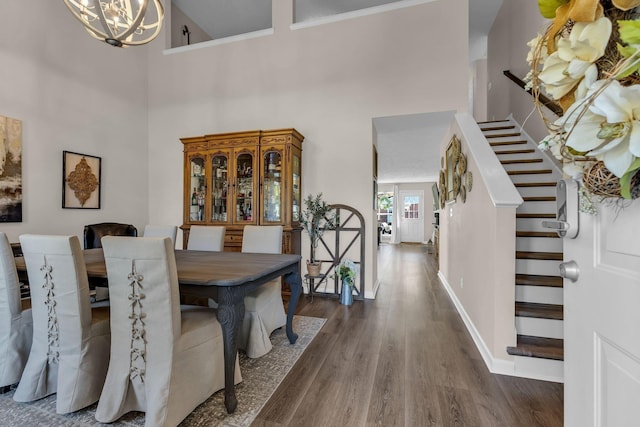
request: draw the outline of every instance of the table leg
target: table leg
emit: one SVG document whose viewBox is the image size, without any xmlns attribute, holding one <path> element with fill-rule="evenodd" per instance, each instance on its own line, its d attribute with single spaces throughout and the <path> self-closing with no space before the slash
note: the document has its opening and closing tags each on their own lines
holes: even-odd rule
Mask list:
<svg viewBox="0 0 640 427">
<path fill-rule="evenodd" d="M 300 272 L 296 271 L 289 274 L 285 275 L 285 281 L 290 287 L 290 296 L 287 313 L 286 334 L 291 344 L 295 343 L 298 337 L 298 335 L 293 332 L 292 324 L 295 311 L 302 289 L 302 281 Z"/>
<path fill-rule="evenodd" d="M 235 365 L 237 354 L 237 338 L 240 325 L 244 318 L 245 310 L 243 291 L 238 287 L 219 287 L 218 299 L 217 318 L 221 325 L 224 349 L 225 395 L 225 406 L 228 413 L 233 413 L 237 405 L 237 400 L 234 387 L 235 381 Z"/>
</svg>

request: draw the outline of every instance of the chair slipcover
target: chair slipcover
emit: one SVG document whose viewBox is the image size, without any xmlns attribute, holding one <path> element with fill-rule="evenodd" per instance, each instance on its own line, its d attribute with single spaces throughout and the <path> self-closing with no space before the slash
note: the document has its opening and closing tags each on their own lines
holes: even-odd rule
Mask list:
<svg viewBox="0 0 640 427">
<path fill-rule="evenodd" d="M 187 250 L 219 251 L 223 251 L 224 246 L 225 226 L 202 226 L 192 225 L 190 229 L 187 246 Z"/>
<path fill-rule="evenodd" d="M 101 238 L 108 235 L 123 236 L 130 236 L 137 237 L 137 230 L 135 226 L 129 224 L 125 224 L 109 222 L 93 224 L 84 226 L 84 249 L 100 248 L 102 247 L 101 242 Z"/>
<path fill-rule="evenodd" d="M 146 237 L 169 237 L 171 240 L 174 247 L 175 247 L 176 238 L 177 234 L 177 226 L 171 225 L 146 225 L 144 229 L 143 236 Z"/>
<path fill-rule="evenodd" d="M 103 244 L 111 299 L 112 345 L 108 372 L 95 417 L 100 422 L 113 422 L 129 411 L 142 411 L 146 413 L 145 426 L 175 426 L 214 392 L 224 387 L 224 363 L 222 333 L 214 311 L 205 307 L 179 306 L 179 291 L 174 251 L 169 238 L 126 238 L 104 237 Z M 241 381 L 239 365 L 236 357 L 236 381 Z"/>
<path fill-rule="evenodd" d="M 20 240 L 25 258 L 31 293 L 33 321 L 33 342 L 28 361 L 14 396 L 14 400 L 21 402 L 33 401 L 57 392 L 56 411 L 62 414 L 76 411 L 98 401 L 105 378 L 108 364 L 110 338 L 109 331 L 109 307 L 103 307 L 92 309 L 90 305 L 89 289 L 86 268 L 78 236 L 57 236 L 21 235 Z"/>
<path fill-rule="evenodd" d="M 248 357 L 257 358 L 269 352 L 273 348 L 269 337 L 274 330 L 286 324 L 286 315 L 282 299 L 281 278 L 277 278 L 263 285 L 245 296 L 245 316 L 239 334 L 238 344 L 240 349 L 244 349 Z M 282 253 L 282 226 L 245 226 L 243 234 L 242 247 L 242 252 L 263 253 Z"/>
<path fill-rule="evenodd" d="M 18 382 L 23 372 L 31 347 L 33 330 L 31 309 L 22 310 L 21 305 L 20 285 L 18 278 L 13 252 L 5 233 L 0 232 L 0 387 L 8 386 Z"/>
</svg>

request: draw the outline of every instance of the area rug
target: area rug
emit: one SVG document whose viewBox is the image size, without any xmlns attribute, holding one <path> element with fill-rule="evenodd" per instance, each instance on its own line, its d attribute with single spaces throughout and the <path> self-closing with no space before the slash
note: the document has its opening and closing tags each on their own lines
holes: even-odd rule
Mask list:
<svg viewBox="0 0 640 427">
<path fill-rule="evenodd" d="M 325 323 L 326 319 L 301 316 L 294 316 L 293 329 L 299 335 L 295 345 L 289 344 L 283 327 L 271 335 L 273 348 L 268 354 L 253 360 L 240 353 L 240 366 L 244 381 L 236 386 L 238 405 L 234 414 L 227 414 L 224 405 L 224 390 L 217 392 L 192 412 L 180 425 L 186 427 L 199 427 L 228 426 L 232 427 L 249 426 L 272 394 Z M 18 403 L 12 400 L 15 389 L 0 395 L 0 426 L 34 426 L 105 426 L 94 419 L 97 404 L 72 414 L 60 415 L 55 413 L 56 396 L 52 395 L 32 403 Z M 143 426 L 145 418 L 143 413 L 135 412 L 127 415 L 108 426 Z"/>
</svg>

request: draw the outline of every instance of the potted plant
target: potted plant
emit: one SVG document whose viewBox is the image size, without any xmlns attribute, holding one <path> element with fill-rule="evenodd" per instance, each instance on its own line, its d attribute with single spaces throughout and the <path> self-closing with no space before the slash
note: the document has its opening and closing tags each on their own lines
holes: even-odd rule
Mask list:
<svg viewBox="0 0 640 427">
<path fill-rule="evenodd" d="M 345 258 L 340 263 L 335 270 L 335 276 L 340 280 L 342 285 L 341 290 L 341 304 L 350 305 L 353 303 L 353 288 L 358 269 L 357 265 L 352 261 Z"/>
<path fill-rule="evenodd" d="M 316 250 L 320 239 L 326 230 L 336 229 L 338 221 L 335 213 L 331 214 L 332 208 L 322 198 L 322 192 L 313 197 L 310 193 L 304 201 L 306 207 L 302 212 L 300 222 L 302 226 L 307 232 L 311 242 L 311 248 L 310 259 L 307 263 L 308 269 L 309 276 L 318 276 L 320 273 L 320 264 L 315 257 Z"/>
</svg>

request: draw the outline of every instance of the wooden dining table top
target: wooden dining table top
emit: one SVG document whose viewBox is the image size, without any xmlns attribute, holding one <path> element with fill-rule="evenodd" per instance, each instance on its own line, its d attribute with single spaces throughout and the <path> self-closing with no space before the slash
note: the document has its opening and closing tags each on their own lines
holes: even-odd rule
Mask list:
<svg viewBox="0 0 640 427">
<path fill-rule="evenodd" d="M 241 285 L 261 278 L 297 263 L 301 260 L 301 255 L 228 252 L 220 252 L 185 250 L 175 250 L 175 256 L 179 283 L 183 285 L 224 287 Z M 104 256 L 102 248 L 84 249 L 83 254 L 88 276 L 92 278 L 107 278 L 107 274 Z M 15 258 L 18 271 L 26 271 L 26 266 L 22 257 Z"/>
</svg>

